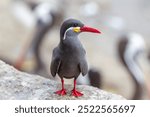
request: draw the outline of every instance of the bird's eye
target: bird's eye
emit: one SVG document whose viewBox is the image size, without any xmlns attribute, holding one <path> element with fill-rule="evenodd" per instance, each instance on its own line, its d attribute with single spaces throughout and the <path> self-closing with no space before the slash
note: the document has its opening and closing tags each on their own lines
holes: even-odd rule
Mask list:
<svg viewBox="0 0 150 117">
<path fill-rule="evenodd" d="M 78 27 L 78 23 L 77 25 L 75 22 L 74 27 Z"/>
</svg>

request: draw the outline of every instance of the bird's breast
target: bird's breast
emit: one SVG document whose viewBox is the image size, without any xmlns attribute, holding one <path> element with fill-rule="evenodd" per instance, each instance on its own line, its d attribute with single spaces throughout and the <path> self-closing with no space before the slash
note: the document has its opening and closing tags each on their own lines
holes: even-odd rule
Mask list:
<svg viewBox="0 0 150 117">
<path fill-rule="evenodd" d="M 69 78 L 78 77 L 78 76 L 80 73 L 79 65 L 79 61 L 74 60 L 76 59 L 72 60 L 72 58 L 69 59 L 66 59 L 61 61 L 60 67 L 58 73 L 61 77 Z"/>
<path fill-rule="evenodd" d="M 61 63 L 58 71 L 58 75 L 61 77 L 69 78 L 78 77 L 78 76 L 80 73 L 79 65 L 81 61 L 81 60 L 85 59 L 85 51 L 81 44 L 82 43 L 77 42 L 73 42 L 75 43 L 68 41 L 66 41 L 62 46 L 61 44 L 60 49 Z"/>
</svg>

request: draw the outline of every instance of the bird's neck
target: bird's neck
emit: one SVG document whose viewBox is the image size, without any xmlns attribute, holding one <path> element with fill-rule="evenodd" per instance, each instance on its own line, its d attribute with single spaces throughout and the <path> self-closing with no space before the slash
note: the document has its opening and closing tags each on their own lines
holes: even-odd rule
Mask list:
<svg viewBox="0 0 150 117">
<path fill-rule="evenodd" d="M 70 36 L 68 36 L 65 40 L 61 40 L 59 44 L 60 49 L 63 51 L 69 51 L 74 53 L 78 52 L 76 53 L 80 53 L 80 51 L 84 50 L 84 49 L 80 41 L 76 35 L 76 37 L 72 36 L 74 37 Z"/>
<path fill-rule="evenodd" d="M 140 68 L 137 64 L 136 61 L 129 61 L 131 62 L 127 63 L 127 68 L 132 77 L 134 77 L 134 79 L 135 79 L 139 82 L 143 83 L 143 76 L 142 72 Z"/>
<path fill-rule="evenodd" d="M 77 35 L 71 36 L 73 35 L 66 35 L 66 37 L 62 39 L 61 39 L 60 43 L 65 46 L 72 46 L 70 47 L 74 46 L 77 46 L 79 44 L 80 46 L 81 43 Z"/>
<path fill-rule="evenodd" d="M 135 52 L 133 54 L 133 50 L 130 50 L 128 46 L 129 44 L 128 40 L 124 39 L 126 40 L 122 40 L 119 45 L 119 55 L 121 59 L 121 60 L 127 69 L 130 74 L 133 78 L 138 80 L 143 79 L 142 71 L 140 69 L 138 65 L 137 60 L 138 57 Z"/>
<path fill-rule="evenodd" d="M 144 83 L 144 79 L 143 81 L 144 77 L 143 74 L 140 68 L 137 63 L 137 59 L 136 57 L 138 56 L 130 54 L 129 55 L 128 51 L 126 52 L 124 58 L 125 56 L 125 61 L 127 69 L 132 77 L 133 82 L 134 80 L 135 87 L 135 91 L 132 98 L 135 99 L 140 99 L 142 96 Z"/>
</svg>

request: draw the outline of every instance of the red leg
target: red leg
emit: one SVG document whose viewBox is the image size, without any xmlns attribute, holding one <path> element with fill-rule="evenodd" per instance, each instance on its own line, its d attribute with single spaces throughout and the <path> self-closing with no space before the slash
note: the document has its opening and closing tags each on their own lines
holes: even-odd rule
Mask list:
<svg viewBox="0 0 150 117">
<path fill-rule="evenodd" d="M 64 89 L 64 80 L 62 78 L 61 83 L 62 81 L 62 89 L 58 91 L 55 92 L 56 94 L 61 95 L 61 96 L 66 95 L 66 89 Z"/>
<path fill-rule="evenodd" d="M 21 70 L 22 64 L 23 66 L 24 58 L 22 55 L 16 62 L 14 66 L 16 69 Z"/>
<path fill-rule="evenodd" d="M 83 95 L 82 93 L 76 90 L 76 80 L 74 80 L 74 87 L 72 91 L 72 96 L 79 97 Z"/>
</svg>

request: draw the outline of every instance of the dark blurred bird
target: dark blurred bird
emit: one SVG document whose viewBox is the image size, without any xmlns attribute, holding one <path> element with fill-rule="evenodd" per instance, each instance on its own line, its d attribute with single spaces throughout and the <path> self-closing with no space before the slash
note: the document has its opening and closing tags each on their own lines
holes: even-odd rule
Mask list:
<svg viewBox="0 0 150 117">
<path fill-rule="evenodd" d="M 103 80 L 102 82 L 103 75 L 102 77 L 102 72 L 95 68 L 89 68 L 88 73 L 85 77 L 79 76 L 79 79 L 77 79 L 77 84 L 82 85 L 87 85 L 99 88 L 102 88 Z"/>
<path fill-rule="evenodd" d="M 63 78 L 68 78 L 66 79 L 74 78 L 74 87 L 72 91 L 72 95 L 78 97 L 78 96 L 82 96 L 83 94 L 76 90 L 76 80 L 81 72 L 83 76 L 87 74 L 88 70 L 88 67 L 87 62 L 85 56 L 86 52 L 83 47 L 78 37 L 78 35 L 82 32 L 88 32 L 99 33 L 101 32 L 96 29 L 85 26 L 84 25 L 83 23 L 78 20 L 74 19 L 69 19 L 65 21 L 64 22 L 61 27 L 60 32 L 60 42 L 58 46 L 53 50 L 52 60 L 51 63 L 50 70 L 53 77 L 56 76 L 57 73 L 61 79 L 62 85 L 62 89 L 54 93 L 61 95 L 65 95 L 66 94 L 66 90 L 64 87 L 64 82 Z"/>
<path fill-rule="evenodd" d="M 127 35 L 125 35 L 120 37 L 120 40 L 118 44 L 118 51 L 121 62 L 123 63 L 128 71 L 132 77 L 132 79 L 135 84 L 135 90 L 132 98 L 130 99 L 141 99 L 143 93 L 144 81 L 144 77 L 142 72 L 138 65 L 137 61 L 139 57 L 140 54 L 144 52 L 145 48 L 145 45 L 144 40 L 142 36 L 136 33 L 131 33 Z"/>
<path fill-rule="evenodd" d="M 35 32 L 32 39 L 31 43 L 23 48 L 23 51 L 21 53 L 19 58 L 18 59 L 16 65 L 15 63 L 15 67 L 19 69 L 19 67 L 20 69 L 24 61 L 26 55 L 29 51 L 33 56 L 35 56 L 36 61 L 37 65 L 36 69 L 35 70 L 36 74 L 38 70 L 39 72 L 39 70 L 44 68 L 43 66 L 42 59 L 40 57 L 40 51 L 42 43 L 43 42 L 45 38 L 44 38 L 47 33 L 51 30 L 54 25 L 56 18 L 55 14 L 54 14 L 51 12 L 50 11 L 48 15 L 47 13 L 47 17 L 48 17 L 51 19 L 47 22 L 45 22 L 43 21 L 44 17 L 42 19 L 42 17 L 38 19 L 37 20 L 37 24 L 35 30 Z"/>
<path fill-rule="evenodd" d="M 89 69 L 88 73 L 88 77 L 90 85 L 94 87 L 101 88 L 102 86 L 102 77 L 101 72 L 96 69 L 92 68 L 90 69 Z"/>
<path fill-rule="evenodd" d="M 43 74 L 47 74 L 41 72 L 46 71 L 45 68 L 44 64 L 42 61 L 40 53 L 41 46 L 45 36 L 53 27 L 56 24 L 62 19 L 62 15 L 60 15 L 60 10 L 63 15 L 63 11 L 62 8 L 56 8 L 60 5 L 56 5 L 55 7 L 55 2 L 41 2 L 39 3 L 35 1 L 16 1 L 13 3 L 17 5 L 14 5 L 14 9 L 18 9 L 13 11 L 18 14 L 17 17 L 23 16 L 20 14 L 25 14 L 24 18 L 25 17 L 30 18 L 26 21 L 30 21 L 24 24 L 29 25 L 31 21 L 32 23 L 33 21 L 29 19 L 33 19 L 28 16 L 28 12 L 26 11 L 29 11 L 33 14 L 30 16 L 34 16 L 34 19 L 36 23 L 35 25 L 35 29 L 32 40 L 26 44 L 25 43 L 25 47 L 22 50 L 19 57 L 14 65 L 17 69 L 22 70 L 22 66 L 28 53 L 34 57 L 35 59 L 36 66 L 33 72 L 37 74 L 48 76 Z M 23 12 L 21 12 L 17 13 L 19 9 Z M 21 22 L 27 22 L 23 20 L 25 19 L 20 19 L 24 21 Z M 24 10 L 23 8 L 24 6 Z M 24 69 L 23 70 L 24 72 Z"/>
</svg>

